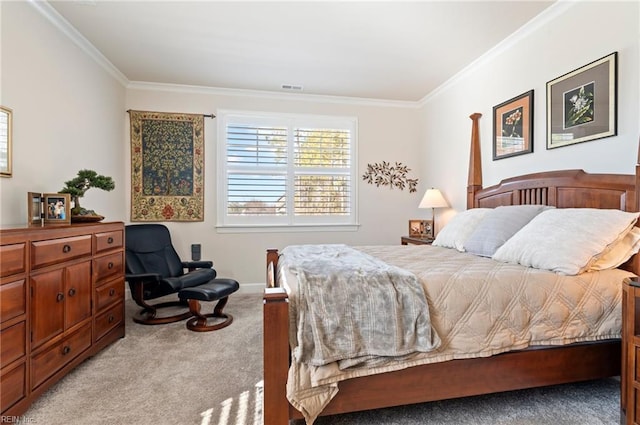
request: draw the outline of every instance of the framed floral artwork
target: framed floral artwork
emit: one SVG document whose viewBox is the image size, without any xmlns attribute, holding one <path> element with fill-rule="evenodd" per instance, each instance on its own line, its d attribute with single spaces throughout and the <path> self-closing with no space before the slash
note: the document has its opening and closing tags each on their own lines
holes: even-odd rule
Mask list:
<svg viewBox="0 0 640 425">
<path fill-rule="evenodd" d="M 555 148 L 617 135 L 617 51 L 573 71 L 548 82 L 546 86 L 547 94 L 547 149 Z"/>
<path fill-rule="evenodd" d="M 493 108 L 493 160 L 501 159 L 533 152 L 533 107 L 534 91 L 531 90 L 498 105 Z"/>
<path fill-rule="evenodd" d="M 13 113 L 11 109 L 0 105 L 0 177 L 12 177 L 12 116 Z"/>
</svg>

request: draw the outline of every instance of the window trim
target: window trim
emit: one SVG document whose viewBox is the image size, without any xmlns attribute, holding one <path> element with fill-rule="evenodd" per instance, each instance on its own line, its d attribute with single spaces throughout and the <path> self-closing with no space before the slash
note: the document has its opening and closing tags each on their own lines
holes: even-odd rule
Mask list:
<svg viewBox="0 0 640 425">
<path fill-rule="evenodd" d="M 276 232 L 299 231 L 355 231 L 359 228 L 358 217 L 358 122 L 357 117 L 307 114 L 280 113 L 223 109 L 217 111 L 217 150 L 216 194 L 217 208 L 216 227 L 220 233 L 272 231 Z M 256 217 L 233 217 L 231 221 L 227 213 L 228 202 L 227 187 L 228 164 L 226 160 L 227 154 L 226 132 L 228 123 L 239 119 L 252 119 L 256 123 L 260 124 L 277 120 L 281 121 L 279 125 L 286 124 L 291 127 L 294 121 L 296 127 L 305 126 L 317 127 L 324 124 L 328 126 L 333 126 L 352 129 L 351 152 L 351 169 L 350 173 L 351 183 L 351 214 L 346 217 L 309 217 L 301 216 L 295 217 L 288 214 L 282 217 L 260 217 L 261 222 L 256 224 Z M 288 167 L 294 167 L 290 161 Z M 287 172 L 287 180 L 291 176 Z"/>
</svg>

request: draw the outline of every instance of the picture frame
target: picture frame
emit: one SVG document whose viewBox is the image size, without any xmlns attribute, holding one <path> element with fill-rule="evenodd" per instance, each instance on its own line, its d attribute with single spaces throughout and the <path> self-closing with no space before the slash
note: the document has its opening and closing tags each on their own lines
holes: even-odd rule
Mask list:
<svg viewBox="0 0 640 425">
<path fill-rule="evenodd" d="M 493 107 L 493 160 L 497 160 L 533 152 L 533 120 L 534 90 L 530 90 L 522 94 Z"/>
<path fill-rule="evenodd" d="M 610 54 L 550 81 L 546 83 L 547 109 L 547 149 L 551 149 L 617 135 L 617 51 Z"/>
<path fill-rule="evenodd" d="M 34 192 L 28 192 L 27 195 L 27 224 L 30 226 L 41 226 L 43 221 L 42 210 L 42 194 Z"/>
<path fill-rule="evenodd" d="M 44 225 L 53 224 L 70 224 L 71 220 L 70 205 L 71 201 L 70 194 L 64 193 L 43 193 L 42 210 Z"/>
<path fill-rule="evenodd" d="M 0 106 L 0 177 L 12 177 L 12 136 L 13 130 L 12 113 L 12 109 L 8 108 L 4 106 Z"/>
<path fill-rule="evenodd" d="M 409 222 L 409 237 L 412 237 L 424 239 L 433 239 L 433 220 L 411 219 Z"/>
</svg>

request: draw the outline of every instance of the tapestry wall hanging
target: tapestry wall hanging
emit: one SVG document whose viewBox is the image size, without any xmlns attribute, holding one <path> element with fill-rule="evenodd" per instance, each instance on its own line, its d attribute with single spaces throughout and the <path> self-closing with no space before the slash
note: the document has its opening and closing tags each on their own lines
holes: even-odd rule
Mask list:
<svg viewBox="0 0 640 425">
<path fill-rule="evenodd" d="M 130 111 L 131 151 L 132 164 L 131 173 L 131 221 L 204 221 L 204 115 L 137 111 Z"/>
</svg>

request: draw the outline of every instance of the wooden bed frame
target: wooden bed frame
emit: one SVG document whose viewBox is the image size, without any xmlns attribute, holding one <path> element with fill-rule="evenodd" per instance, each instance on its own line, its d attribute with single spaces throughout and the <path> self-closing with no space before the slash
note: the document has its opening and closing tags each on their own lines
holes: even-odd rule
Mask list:
<svg viewBox="0 0 640 425">
<path fill-rule="evenodd" d="M 509 352 L 485 358 L 456 360 L 413 367 L 398 371 L 347 380 L 339 383 L 339 392 L 320 415 L 328 415 L 536 387 L 616 376 L 620 374 L 621 356 L 620 339 L 606 341 L 539 348 Z M 467 207 L 494 207 L 502 205 L 542 204 L 560 207 L 582 207 L 620 209 L 626 211 L 639 211 L 640 189 L 640 165 L 636 166 L 635 175 L 609 174 L 588 174 L 581 170 L 567 170 L 537 173 L 507 179 L 492 187 L 482 188 L 482 178 L 478 121 L 482 114 L 476 113 L 470 116 L 472 120 L 471 149 L 467 195 Z M 278 250 L 267 250 L 267 287 L 264 298 L 264 424 L 269 425 L 283 425 L 294 419 L 303 419 L 301 413 L 291 406 L 286 398 L 286 385 L 290 354 L 288 342 L 288 300 L 284 289 L 276 287 Z M 640 255 L 636 255 L 624 267 L 640 275 Z"/>
</svg>

